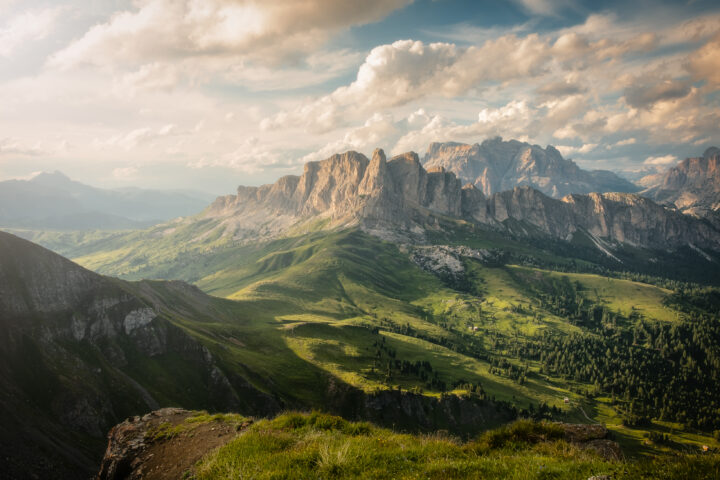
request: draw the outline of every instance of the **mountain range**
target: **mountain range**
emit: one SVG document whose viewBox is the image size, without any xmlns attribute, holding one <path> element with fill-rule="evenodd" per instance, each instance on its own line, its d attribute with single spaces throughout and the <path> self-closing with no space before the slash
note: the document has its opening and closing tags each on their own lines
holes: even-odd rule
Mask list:
<svg viewBox="0 0 720 480">
<path fill-rule="evenodd" d="M 92 187 L 70 179 L 58 171 L 51 173 L 41 173 L 28 180 L 9 180 L 0 182 L 0 226 L 7 228 L 21 228 L 59 230 L 88 230 L 93 229 L 112 230 L 145 228 L 159 222 L 196 213 L 202 210 L 212 197 L 199 192 L 147 190 L 136 188 L 109 190 Z"/>
<path fill-rule="evenodd" d="M 675 249 L 686 247 L 720 251 L 720 237 L 713 227 L 695 218 L 661 206 L 637 194 L 619 193 L 572 194 L 556 200 L 526 185 L 488 196 L 472 185 L 466 184 L 442 167 L 424 169 L 416 153 L 410 152 L 387 160 L 383 151 L 378 148 L 370 159 L 354 151 L 334 155 L 323 161 L 306 163 L 302 176 L 287 176 L 270 185 L 258 187 L 239 187 L 236 195 L 220 197 L 200 214 L 148 231 L 146 242 L 167 242 L 172 238 L 186 238 L 186 248 L 211 241 L 236 243 L 273 239 L 288 232 L 319 227 L 325 229 L 359 226 L 365 231 L 384 239 L 424 243 L 443 220 L 476 225 L 485 230 L 530 238 L 534 236 L 546 237 L 569 242 L 584 237 L 610 256 L 614 244 L 651 249 Z M 189 229 L 195 233 L 187 239 Z"/>
</svg>

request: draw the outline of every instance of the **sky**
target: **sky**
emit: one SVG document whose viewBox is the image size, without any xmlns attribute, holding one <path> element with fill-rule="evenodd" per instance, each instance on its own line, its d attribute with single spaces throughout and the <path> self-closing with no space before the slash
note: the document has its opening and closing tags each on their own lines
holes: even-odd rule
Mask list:
<svg viewBox="0 0 720 480">
<path fill-rule="evenodd" d="M 390 155 L 412 150 L 423 154 L 431 141 L 475 143 L 497 136 L 555 147 L 586 169 L 610 169 L 633 177 L 666 169 L 684 157 L 699 156 L 710 145 L 720 145 L 720 5 L 717 1 L 423 0 L 0 0 L 0 180 L 28 178 L 40 171 L 62 171 L 73 179 L 107 188 L 131 186 L 170 189 L 196 189 L 218 194 L 231 192 L 239 185 L 270 183 L 282 175 L 302 173 L 303 164 L 351 149 L 369 154 L 378 146 Z"/>
</svg>

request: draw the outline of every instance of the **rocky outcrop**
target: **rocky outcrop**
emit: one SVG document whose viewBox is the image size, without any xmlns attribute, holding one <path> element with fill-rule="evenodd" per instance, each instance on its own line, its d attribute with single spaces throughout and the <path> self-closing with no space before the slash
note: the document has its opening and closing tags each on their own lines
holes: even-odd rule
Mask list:
<svg viewBox="0 0 720 480">
<path fill-rule="evenodd" d="M 95 480 L 172 479 L 182 478 L 203 455 L 226 443 L 251 424 L 251 420 L 244 420 L 238 416 L 229 416 L 229 418 L 238 418 L 237 422 L 220 421 L 209 418 L 201 412 L 193 412 L 177 408 L 165 408 L 140 416 L 131 417 L 113 427 L 108 434 L 108 445 Z"/>
<path fill-rule="evenodd" d="M 565 433 L 565 440 L 578 446 L 583 449 L 591 450 L 606 459 L 616 461 L 623 460 L 624 456 L 618 443 L 610 439 L 608 430 L 604 425 L 594 424 L 577 424 L 559 423 Z"/>
<path fill-rule="evenodd" d="M 712 147 L 706 150 L 702 157 L 688 158 L 663 173 L 642 180 L 646 184 L 651 184 L 641 194 L 659 203 L 673 205 L 683 212 L 698 216 L 708 218 L 719 226 L 717 214 L 720 210 L 720 149 Z"/>
<path fill-rule="evenodd" d="M 539 146 L 513 140 L 504 142 L 500 137 L 471 145 L 452 142 L 430 144 L 422 163 L 427 168 L 442 168 L 455 174 L 462 182 L 473 184 L 487 196 L 519 186 L 530 186 L 552 197 L 558 198 L 573 193 L 583 194 L 593 192 L 634 192 L 638 190 L 633 184 L 608 171 L 587 171 L 580 168 L 572 161 L 564 159 L 558 150 L 550 145 L 544 149 Z"/>
</svg>

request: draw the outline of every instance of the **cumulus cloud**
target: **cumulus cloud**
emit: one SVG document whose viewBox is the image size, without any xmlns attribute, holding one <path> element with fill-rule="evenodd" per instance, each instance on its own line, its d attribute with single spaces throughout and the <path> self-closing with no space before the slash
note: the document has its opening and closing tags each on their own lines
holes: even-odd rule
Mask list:
<svg viewBox="0 0 720 480">
<path fill-rule="evenodd" d="M 105 140 L 95 142 L 95 146 L 99 148 L 115 147 L 119 147 L 128 151 L 132 150 L 141 145 L 148 144 L 165 137 L 183 135 L 188 132 L 182 132 L 173 124 L 168 124 L 158 128 L 144 127 L 135 129 L 125 134 L 119 135 L 115 135 Z"/>
<path fill-rule="evenodd" d="M 74 157 L 111 158 L 124 169 L 128 150 L 141 162 L 173 161 L 194 167 L 221 166 L 252 175 L 296 168 L 302 161 L 326 157 L 349 148 L 367 153 L 379 145 L 396 154 L 408 150 L 424 151 L 430 141 L 479 141 L 496 135 L 544 144 L 559 144 L 563 153 L 592 158 L 633 155 L 638 165 L 646 159 L 648 144 L 710 144 L 717 135 L 720 35 L 720 15 L 708 14 L 681 23 L 666 12 L 648 12 L 640 18 L 618 18 L 611 14 L 591 15 L 581 23 L 557 30 L 537 30 L 537 22 L 485 29 L 468 25 L 447 27 L 444 32 L 423 32 L 426 38 L 444 38 L 444 42 L 401 40 L 359 52 L 356 45 L 344 51 L 328 40 L 354 25 L 377 21 L 410 0 L 371 1 L 331 0 L 136 0 L 95 26 L 84 30 L 33 75 L 24 74 L 3 83 L 0 98 L 8 120 L 2 125 L 5 134 L 30 139 L 23 131 L 42 128 L 72 141 Z M 13 16 L 7 13 L 0 22 L 0 58 L 5 50 L 13 62 L 22 43 L 4 38 L 43 39 L 42 21 L 33 26 L 35 33 L 10 33 Z M 514 0 L 529 13 L 551 15 L 577 8 L 565 0 Z M 7 140 L 0 142 L 0 154 L 34 154 L 33 145 Z M 337 44 L 353 45 L 355 32 Z M 361 31 L 363 45 L 372 40 Z M 45 151 L 52 141 L 43 139 Z"/>
<path fill-rule="evenodd" d="M 0 139 L 0 157 L 7 156 L 37 156 L 46 153 L 39 144 L 30 145 L 17 139 L 11 138 Z"/>
<path fill-rule="evenodd" d="M 708 84 L 715 86 L 720 86 L 720 32 L 703 46 L 689 56 L 687 67 L 694 79 L 708 82 Z"/>
<path fill-rule="evenodd" d="M 567 157 L 576 154 L 586 154 L 596 149 L 599 144 L 591 143 L 589 144 L 585 144 L 578 146 L 556 145 L 557 150 L 565 157 Z"/>
<path fill-rule="evenodd" d="M 688 81 L 678 80 L 674 80 L 667 76 L 661 77 L 654 75 L 647 75 L 633 79 L 632 84 L 626 87 L 624 91 L 624 96 L 627 103 L 634 108 L 648 109 L 653 107 L 658 102 L 683 98 L 687 96 L 691 90 L 691 86 Z"/>
<path fill-rule="evenodd" d="M 529 78 L 546 81 L 534 92 L 547 99 L 583 94 L 590 90 L 585 77 L 604 76 L 603 65 L 617 62 L 626 54 L 649 51 L 657 45 L 657 35 L 652 32 L 628 32 L 615 38 L 600 37 L 593 22 L 585 31 L 565 31 L 520 36 L 509 34 L 486 40 L 482 44 L 465 47 L 450 43 L 425 43 L 420 41 L 402 40 L 373 48 L 359 69 L 355 80 L 329 94 L 282 111 L 263 120 L 260 127 L 266 130 L 300 126 L 311 132 L 322 133 L 344 126 L 353 120 L 348 113 L 361 114 L 401 106 L 427 98 L 455 98 L 467 95 L 483 96 L 502 88 L 508 91 L 515 85 L 526 85 Z M 595 69 L 591 72 L 583 72 L 590 67 Z M 607 77 L 607 84 L 614 79 Z"/>
<path fill-rule="evenodd" d="M 108 21 L 92 28 L 79 39 L 53 56 L 50 63 L 63 69 L 79 65 L 145 64 L 187 58 L 214 57 L 251 58 L 257 62 L 274 64 L 290 61 L 293 54 L 313 52 L 333 34 L 345 28 L 378 20 L 395 10 L 408 4 L 411 0 L 370 0 L 359 3 L 352 0 L 310 0 L 299 2 L 292 0 L 277 0 L 270 2 L 255 0 L 143 0 L 135 10 L 118 12 Z"/>
<path fill-rule="evenodd" d="M 300 159 L 301 163 L 327 158 L 335 153 L 349 150 L 362 151 L 369 151 L 380 145 L 386 145 L 396 138 L 400 131 L 400 126 L 395 123 L 392 115 L 376 113 L 368 119 L 362 126 L 351 129 L 343 135 L 341 139 L 329 143 L 317 150 L 306 155 Z"/>
<path fill-rule="evenodd" d="M 47 37 L 51 32 L 61 11 L 59 8 L 46 8 L 48 9 L 26 11 L 9 19 L 9 21 L 0 27 L 0 57 L 8 57 L 14 54 L 16 50 L 27 43 L 41 40 Z"/>
<path fill-rule="evenodd" d="M 622 146 L 633 145 L 637 143 L 637 139 L 633 138 L 629 138 L 617 142 L 613 145 L 616 146 Z"/>
<path fill-rule="evenodd" d="M 539 95 L 546 97 L 559 97 L 584 93 L 587 91 L 587 87 L 583 85 L 577 73 L 573 72 L 561 79 L 553 80 L 537 88 L 536 91 Z"/>
<path fill-rule="evenodd" d="M 113 169 L 112 174 L 114 178 L 124 180 L 131 179 L 137 175 L 139 171 L 138 168 L 132 166 L 130 167 L 120 167 Z"/>
<path fill-rule="evenodd" d="M 649 157 L 643 162 L 644 165 L 655 166 L 667 166 L 676 163 L 678 159 L 676 156 L 670 155 L 663 156 Z"/>
<path fill-rule="evenodd" d="M 255 174 L 260 173 L 269 168 L 275 168 L 286 169 L 291 168 L 296 165 L 296 161 L 288 160 L 293 158 L 289 152 L 263 144 L 258 137 L 248 137 L 241 142 L 237 148 L 229 152 L 219 156 L 211 158 L 203 157 L 197 160 L 190 161 L 187 166 L 193 169 L 200 169 L 210 167 L 223 167 L 247 174 Z"/>
<path fill-rule="evenodd" d="M 357 111 L 367 111 L 404 105 L 412 101 L 429 96 L 438 96 L 448 98 L 464 94 L 472 89 L 481 87 L 483 82 L 503 82 L 535 75 L 541 72 L 550 54 L 548 43 L 534 34 L 523 38 L 511 35 L 488 41 L 477 47 L 461 48 L 451 43 L 434 43 L 426 44 L 420 41 L 403 40 L 374 48 L 359 68 L 356 80 L 350 84 L 339 88 L 330 94 L 290 111 L 284 111 L 263 120 L 261 127 L 267 129 L 295 126 L 305 126 L 310 131 L 325 132 L 342 124 L 343 111 L 349 107 Z"/>
<path fill-rule="evenodd" d="M 531 13 L 540 15 L 551 16 L 557 14 L 560 9 L 568 7 L 572 5 L 572 2 L 568 0 L 515 0 L 515 2 Z"/>
</svg>

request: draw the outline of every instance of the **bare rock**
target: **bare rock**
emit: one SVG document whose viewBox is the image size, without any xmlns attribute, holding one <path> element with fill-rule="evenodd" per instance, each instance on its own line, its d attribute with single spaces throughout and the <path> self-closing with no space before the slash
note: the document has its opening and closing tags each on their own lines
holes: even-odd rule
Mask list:
<svg viewBox="0 0 720 480">
<path fill-rule="evenodd" d="M 505 141 L 498 137 L 471 145 L 452 142 L 430 144 L 423 162 L 426 168 L 442 168 L 453 173 L 464 182 L 471 183 L 487 196 L 521 186 L 529 186 L 547 195 L 558 198 L 571 193 L 583 194 L 593 192 L 606 192 L 610 191 L 633 192 L 639 190 L 633 184 L 608 171 L 587 171 L 580 168 L 571 160 L 564 159 L 558 150 L 551 146 L 544 148 L 515 140 Z"/>
<path fill-rule="evenodd" d="M 607 429 L 604 425 L 594 424 L 572 424 L 562 423 L 561 425 L 565 432 L 565 439 L 569 442 L 574 444 L 585 450 L 591 450 L 607 460 L 616 461 L 622 460 L 624 456 L 618 443 L 607 438 L 609 433 Z"/>
</svg>

